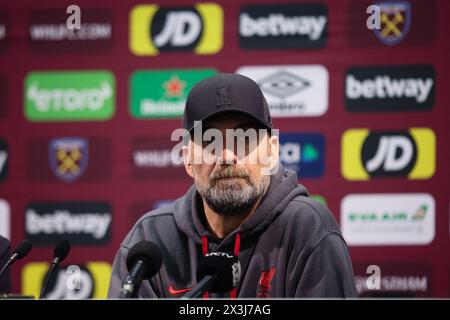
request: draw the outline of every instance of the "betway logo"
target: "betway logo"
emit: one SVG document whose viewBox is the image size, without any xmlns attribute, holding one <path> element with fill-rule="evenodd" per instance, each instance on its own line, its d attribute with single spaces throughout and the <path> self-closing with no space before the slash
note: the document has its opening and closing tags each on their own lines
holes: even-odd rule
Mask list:
<svg viewBox="0 0 450 320">
<path fill-rule="evenodd" d="M 56 210 L 53 212 L 38 214 L 34 209 L 28 209 L 26 212 L 26 230 L 29 235 L 47 234 L 58 234 L 62 235 L 71 234 L 83 234 L 90 235 L 95 239 L 100 239 L 105 237 L 112 218 L 110 213 L 72 213 L 67 210 Z"/>
<path fill-rule="evenodd" d="M 294 35 L 306 36 L 311 40 L 316 40 L 320 38 L 325 28 L 327 21 L 327 17 L 322 15 L 320 16 L 288 16 L 278 13 L 269 14 L 267 17 L 263 17 L 253 18 L 245 12 L 240 15 L 240 34 L 244 37 L 250 37 L 257 36 L 261 37 L 272 36 L 296 36 Z"/>
<path fill-rule="evenodd" d="M 168 150 L 153 150 L 137 151 L 133 152 L 133 159 L 136 167 L 141 167 L 152 168 L 156 167 L 160 168 L 165 167 L 175 166 L 171 160 L 171 150 L 167 149 Z"/>
<path fill-rule="evenodd" d="M 30 28 L 30 34 L 31 40 L 44 41 L 52 41 L 75 40 L 106 40 L 111 38 L 112 32 L 111 24 L 107 23 L 81 23 L 81 29 L 75 31 L 68 29 L 65 24 L 53 24 L 31 25 Z"/>
<path fill-rule="evenodd" d="M 380 99 L 389 98 L 414 98 L 418 103 L 422 103 L 427 100 L 434 83 L 432 78 L 421 79 L 423 78 L 404 78 L 400 79 L 391 77 L 387 75 L 381 75 L 371 79 L 358 80 L 352 75 L 348 75 L 346 79 L 346 96 L 350 99 L 357 99 L 361 98 L 372 99 L 376 98 Z"/>
<path fill-rule="evenodd" d="M 45 112 L 65 110 L 69 112 L 86 110 L 95 111 L 102 109 L 106 100 L 111 98 L 113 94 L 113 89 L 107 81 L 101 83 L 98 88 L 85 88 L 81 89 L 71 88 L 63 89 L 59 88 L 51 89 L 47 89 L 41 88 L 37 82 L 32 83 L 28 88 L 26 92 L 26 95 L 29 100 L 33 101 L 37 110 L 41 112 Z"/>
</svg>

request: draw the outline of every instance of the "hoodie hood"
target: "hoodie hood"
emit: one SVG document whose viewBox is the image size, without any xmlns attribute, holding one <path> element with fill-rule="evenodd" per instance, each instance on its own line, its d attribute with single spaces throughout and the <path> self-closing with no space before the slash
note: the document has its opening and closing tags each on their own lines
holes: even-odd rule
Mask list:
<svg viewBox="0 0 450 320">
<path fill-rule="evenodd" d="M 178 228 L 197 243 L 201 244 L 203 237 L 207 237 L 208 241 L 220 244 L 220 247 L 229 246 L 233 244 L 237 233 L 243 242 L 263 232 L 286 206 L 291 199 L 299 195 L 309 196 L 306 188 L 302 185 L 298 184 L 296 172 L 281 167 L 276 174 L 271 176 L 269 189 L 263 197 L 255 212 L 241 225 L 224 239 L 219 239 L 208 230 L 201 197 L 196 189 L 195 184 L 189 189 L 186 195 L 176 200 L 174 204 L 174 216 L 175 222 Z"/>
</svg>

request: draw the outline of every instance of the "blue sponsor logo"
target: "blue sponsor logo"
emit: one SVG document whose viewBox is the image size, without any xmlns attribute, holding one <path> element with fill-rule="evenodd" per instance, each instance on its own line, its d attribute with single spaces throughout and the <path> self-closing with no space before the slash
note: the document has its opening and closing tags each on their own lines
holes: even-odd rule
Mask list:
<svg viewBox="0 0 450 320">
<path fill-rule="evenodd" d="M 280 134 L 280 158 L 283 166 L 296 172 L 299 178 L 316 178 L 322 176 L 324 172 L 325 162 L 325 141 L 323 135 L 319 133 L 300 133 L 298 134 L 290 133 L 288 134 Z"/>
</svg>

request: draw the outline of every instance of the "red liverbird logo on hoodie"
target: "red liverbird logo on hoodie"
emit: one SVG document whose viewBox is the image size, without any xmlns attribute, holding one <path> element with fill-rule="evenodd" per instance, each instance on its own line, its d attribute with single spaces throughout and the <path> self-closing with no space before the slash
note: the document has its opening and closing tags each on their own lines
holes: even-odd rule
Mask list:
<svg viewBox="0 0 450 320">
<path fill-rule="evenodd" d="M 267 271 L 263 271 L 261 274 L 259 282 L 259 289 L 257 295 L 257 297 L 262 298 L 270 297 L 271 286 L 271 282 L 276 272 L 276 268 L 272 267 Z"/>
</svg>

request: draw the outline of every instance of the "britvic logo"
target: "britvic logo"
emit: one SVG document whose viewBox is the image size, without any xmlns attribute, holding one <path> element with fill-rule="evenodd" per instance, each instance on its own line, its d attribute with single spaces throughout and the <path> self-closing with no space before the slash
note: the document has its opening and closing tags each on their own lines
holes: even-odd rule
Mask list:
<svg viewBox="0 0 450 320">
<path fill-rule="evenodd" d="M 191 7 L 173 7 L 167 8 L 154 5 L 138 5 L 133 8 L 130 14 L 130 48 L 133 53 L 140 56 L 149 56 L 156 55 L 163 51 L 192 51 L 197 54 L 213 54 L 218 52 L 222 48 L 223 40 L 223 12 L 220 6 L 214 3 L 201 3 Z"/>
<path fill-rule="evenodd" d="M 280 134 L 280 158 L 282 165 L 286 168 L 296 171 L 298 177 L 305 178 L 314 178 L 322 176 L 324 172 L 325 162 L 325 141 L 323 135 L 316 133 L 291 133 L 289 134 Z"/>
<path fill-rule="evenodd" d="M 78 71 L 76 72 L 33 72 L 27 75 L 25 82 L 25 115 L 31 121 L 60 121 L 107 120 L 113 116 L 115 104 L 115 79 L 113 74 L 107 71 Z"/>
<path fill-rule="evenodd" d="M 284 66 L 273 66 L 241 67 L 236 72 L 252 79 L 259 84 L 267 100 L 272 117 L 322 116 L 328 109 L 328 71 L 324 66 L 318 65 L 286 65 Z"/>
<path fill-rule="evenodd" d="M 373 177 L 406 177 L 409 179 L 428 179 L 434 175 L 436 163 L 436 138 L 434 133 L 431 129 L 425 128 L 412 128 L 407 131 L 389 131 L 371 132 L 367 129 L 351 129 L 346 131 L 342 138 L 342 173 L 345 178 L 349 180 L 367 180 Z"/>
<path fill-rule="evenodd" d="M 241 11 L 239 19 L 239 29 L 240 43 L 241 47 L 249 49 L 254 48 L 299 48 L 322 47 L 325 45 L 327 34 L 327 7 L 323 4 L 279 4 L 275 5 L 256 5 L 244 7 Z"/>
<path fill-rule="evenodd" d="M 347 73 L 346 78 L 345 94 L 346 98 L 345 102 L 346 106 L 349 111 L 394 111 L 431 109 L 434 105 L 435 93 L 435 74 L 432 66 L 408 66 L 376 67 L 372 67 L 350 68 Z"/>
<path fill-rule="evenodd" d="M 135 118 L 177 118 L 182 116 L 184 109 L 187 95 L 194 85 L 199 81 L 212 76 L 216 74 L 216 71 L 211 69 L 194 69 L 190 70 L 147 71 L 137 71 L 131 76 L 130 83 L 130 89 L 131 95 L 130 99 L 131 113 Z"/>
<path fill-rule="evenodd" d="M 341 203 L 341 217 L 340 221 L 343 235 L 349 245 L 426 245 L 433 241 L 435 234 L 435 202 L 433 197 L 429 194 L 417 193 L 409 194 L 355 194 L 346 196 Z"/>
</svg>

